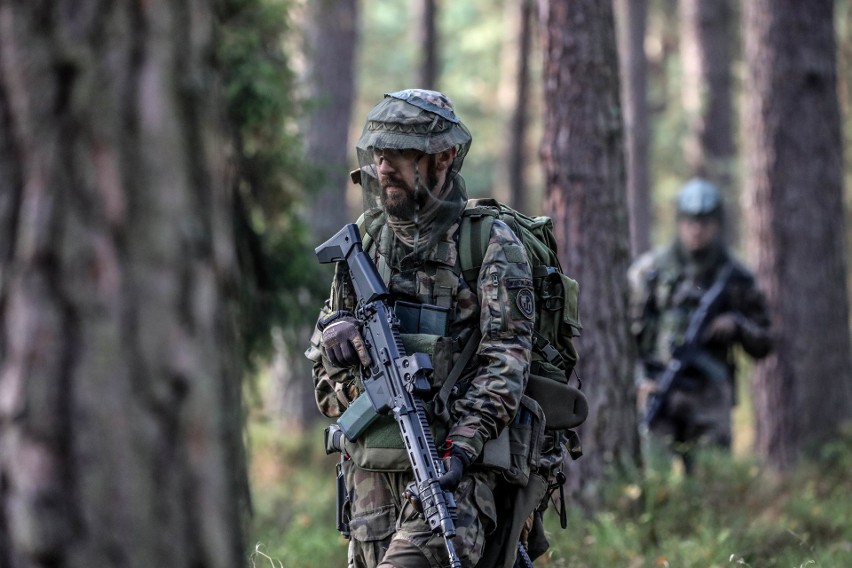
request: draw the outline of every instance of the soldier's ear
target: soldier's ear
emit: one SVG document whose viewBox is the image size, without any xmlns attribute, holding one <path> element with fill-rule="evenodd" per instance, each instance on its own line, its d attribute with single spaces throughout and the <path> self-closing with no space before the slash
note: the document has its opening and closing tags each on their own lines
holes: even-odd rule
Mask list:
<svg viewBox="0 0 852 568">
<path fill-rule="evenodd" d="M 436 158 L 436 169 L 440 172 L 445 170 L 449 168 L 455 158 L 457 153 L 457 149 L 454 146 L 438 154 Z"/>
</svg>

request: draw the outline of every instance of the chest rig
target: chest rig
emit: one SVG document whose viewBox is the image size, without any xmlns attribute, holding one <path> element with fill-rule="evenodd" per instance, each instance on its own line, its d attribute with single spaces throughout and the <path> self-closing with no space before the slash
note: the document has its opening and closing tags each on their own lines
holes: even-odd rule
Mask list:
<svg viewBox="0 0 852 568">
<path fill-rule="evenodd" d="M 400 321 L 400 331 L 406 352 L 422 352 L 431 355 L 433 367 L 432 384 L 437 392 L 459 361 L 459 356 L 473 329 L 478 326 L 479 305 L 475 292 L 470 290 L 461 273 L 457 242 L 459 224 L 455 222 L 429 251 L 413 261 L 392 248 L 401 246 L 394 238 L 391 229 L 379 219 L 373 219 L 369 230 L 365 230 L 365 224 L 359 219 L 364 249 L 373 259 L 382 278 L 388 284 L 395 313 Z M 470 358 L 466 357 L 454 372 L 458 374 L 467 369 Z M 461 395 L 463 388 L 454 389 L 453 396 Z"/>
<path fill-rule="evenodd" d="M 397 315 L 400 319 L 402 334 L 424 334 L 442 336 L 448 335 L 451 327 L 459 318 L 458 308 L 459 296 L 467 287 L 462 278 L 455 237 L 458 231 L 457 223 L 424 255 L 415 259 L 399 250 L 401 246 L 394 238 L 393 233 L 387 225 L 382 226 L 377 242 L 364 230 L 364 247 L 373 259 L 382 278 L 388 285 Z"/>
<path fill-rule="evenodd" d="M 392 266 L 388 259 L 388 251 L 394 244 L 390 228 L 383 224 L 380 229 L 374 224 L 368 232 L 363 216 L 357 223 L 362 235 L 362 247 L 373 260 L 382 279 L 388 285 L 394 310 L 400 322 L 400 336 L 407 353 L 425 353 L 430 356 L 433 370 L 430 378 L 434 394 L 438 393 L 452 370 L 461 350 L 461 338 L 450 330 L 462 324 L 458 315 L 459 293 L 465 294 L 455 243 L 451 239 L 454 229 L 425 256 L 416 263 L 405 262 Z M 383 471 L 406 471 L 410 466 L 399 432 L 399 427 L 391 416 L 382 415 L 374 422 L 357 443 L 348 444 L 347 450 L 358 465 L 364 469 Z M 434 438 L 443 440 L 447 435 L 449 424 L 447 415 L 435 416 L 432 401 L 427 401 L 427 408 Z M 378 243 L 373 236 L 378 235 Z"/>
</svg>

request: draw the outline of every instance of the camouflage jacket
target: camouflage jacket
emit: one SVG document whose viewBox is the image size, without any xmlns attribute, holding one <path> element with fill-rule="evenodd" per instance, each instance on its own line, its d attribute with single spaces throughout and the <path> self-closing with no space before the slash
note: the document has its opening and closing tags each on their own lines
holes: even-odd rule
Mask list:
<svg viewBox="0 0 852 568">
<path fill-rule="evenodd" d="M 738 344 L 752 357 L 761 358 L 771 350 L 772 344 L 765 298 L 756 285 L 752 274 L 720 245 L 699 261 L 689 257 L 676 241 L 669 246 L 641 255 L 629 269 L 628 276 L 631 288 L 631 330 L 636 342 L 640 359 L 649 374 L 667 364 L 673 352 L 682 342 L 692 314 L 697 307 L 704 292 L 712 286 L 721 268 L 729 262 L 733 263 L 733 274 L 723 294 L 723 303 L 720 313 L 731 312 L 738 314 L 738 329 L 733 342 L 705 344 L 706 350 L 719 360 L 726 363 L 732 377 L 734 370 L 733 348 Z"/>
<path fill-rule="evenodd" d="M 465 369 L 450 400 L 450 421 L 448 438 L 474 456 L 479 454 L 485 442 L 496 437 L 514 417 L 527 381 L 531 352 L 534 306 L 528 306 L 532 295 L 532 278 L 524 247 L 504 223 L 495 221 L 478 280 L 478 293 L 470 289 L 459 272 L 457 237 L 459 225 L 456 221 L 441 237 L 425 256 L 425 263 L 405 272 L 389 265 L 388 242 L 393 246 L 390 229 L 386 226 L 381 230 L 378 246 L 367 247 L 395 300 L 439 305 L 449 308 L 449 328 L 446 336 L 439 337 L 432 353 L 434 369 L 433 388 L 438 389 L 477 325 L 483 335 L 475 355 Z M 321 342 L 321 333 L 316 329 L 306 354 L 313 363 L 313 376 L 318 407 L 325 416 L 338 417 L 361 390 L 356 370 L 333 368 L 325 356 Z M 331 294 L 319 316 L 337 309 L 353 310 L 355 299 L 345 268 L 339 267 L 332 284 Z"/>
</svg>

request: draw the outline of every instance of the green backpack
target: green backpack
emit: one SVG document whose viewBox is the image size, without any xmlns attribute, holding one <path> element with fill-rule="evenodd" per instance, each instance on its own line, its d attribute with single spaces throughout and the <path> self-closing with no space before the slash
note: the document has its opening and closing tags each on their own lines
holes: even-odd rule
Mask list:
<svg viewBox="0 0 852 568">
<path fill-rule="evenodd" d="M 523 548 L 530 559 L 540 556 L 548 549 L 542 518 L 553 491 L 558 487 L 560 495 L 558 514 L 562 528 L 567 528 L 567 517 L 562 487 L 565 481 L 560 446 L 564 446 L 571 458 L 577 460 L 583 453 L 576 430 L 588 417 L 588 403 L 584 394 L 569 382 L 579 356 L 572 342 L 582 329 L 579 316 L 579 284 L 563 273 L 558 258 L 552 220 L 546 216 L 529 217 L 493 199 L 471 199 L 462 215 L 459 238 L 459 261 L 463 276 L 469 287 L 475 289 L 494 221 L 498 219 L 508 225 L 524 246 L 531 267 L 536 308 L 532 359 L 529 378 L 518 413 L 541 411 L 539 433 L 532 432 L 537 421 L 517 423 L 517 419 L 496 439 L 488 441 L 483 450 L 483 462 L 502 467 L 504 478 L 519 485 L 517 490 L 502 496 L 498 504 L 500 522 L 494 536 L 488 539 L 483 556 L 483 564 L 506 567 L 518 565 L 514 561 L 519 548 Z M 525 548 L 517 544 L 531 517 L 533 521 Z M 509 443 L 510 463 L 499 464 L 507 449 L 499 446 L 507 437 Z M 540 477 L 530 475 L 530 466 L 535 466 Z M 469 344 L 461 355 L 464 360 Z"/>
<path fill-rule="evenodd" d="M 532 270 L 536 310 L 534 325 L 534 344 L 529 382 L 525 394 L 540 404 L 546 419 L 545 428 L 549 430 L 570 430 L 582 424 L 588 415 L 588 402 L 579 389 L 569 384 L 578 356 L 572 341 L 582 330 L 579 315 L 579 284 L 563 273 L 557 255 L 557 246 L 551 218 L 542 216 L 529 217 L 493 199 L 470 199 L 462 217 L 459 239 L 459 259 L 463 277 L 472 289 L 476 289 L 476 284 L 490 236 L 493 222 L 498 219 L 508 225 L 525 247 Z"/>
</svg>

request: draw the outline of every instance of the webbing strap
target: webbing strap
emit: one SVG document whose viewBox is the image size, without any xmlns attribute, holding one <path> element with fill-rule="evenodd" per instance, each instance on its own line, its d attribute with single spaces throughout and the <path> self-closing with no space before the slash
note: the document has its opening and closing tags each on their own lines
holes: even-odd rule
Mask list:
<svg viewBox="0 0 852 568">
<path fill-rule="evenodd" d="M 367 220 L 367 213 L 363 213 L 357 218 L 356 225 L 359 230 L 361 236 L 362 242 L 362 250 L 367 251 L 372 244 L 373 240 L 372 236 L 368 233 L 367 228 L 368 221 Z"/>
<path fill-rule="evenodd" d="M 442 267 L 438 267 L 436 271 L 432 294 L 433 300 L 436 305 L 445 308 L 452 309 L 454 302 L 454 298 L 457 292 L 458 282 L 458 275 L 449 268 Z"/>
<path fill-rule="evenodd" d="M 434 401 L 433 408 L 435 415 L 440 417 L 447 423 L 450 418 L 449 414 L 448 401 L 453 388 L 456 385 L 468 363 L 476 351 L 482 338 L 481 330 L 477 326 L 466 344 L 445 380 L 440 390 L 436 395 Z"/>
<path fill-rule="evenodd" d="M 463 215 L 460 231 L 459 242 L 459 260 L 463 278 L 471 289 L 475 289 L 487 246 L 490 239 L 491 231 L 494 219 L 494 214 L 489 212 L 481 213 L 470 213 L 466 211 Z"/>
</svg>

